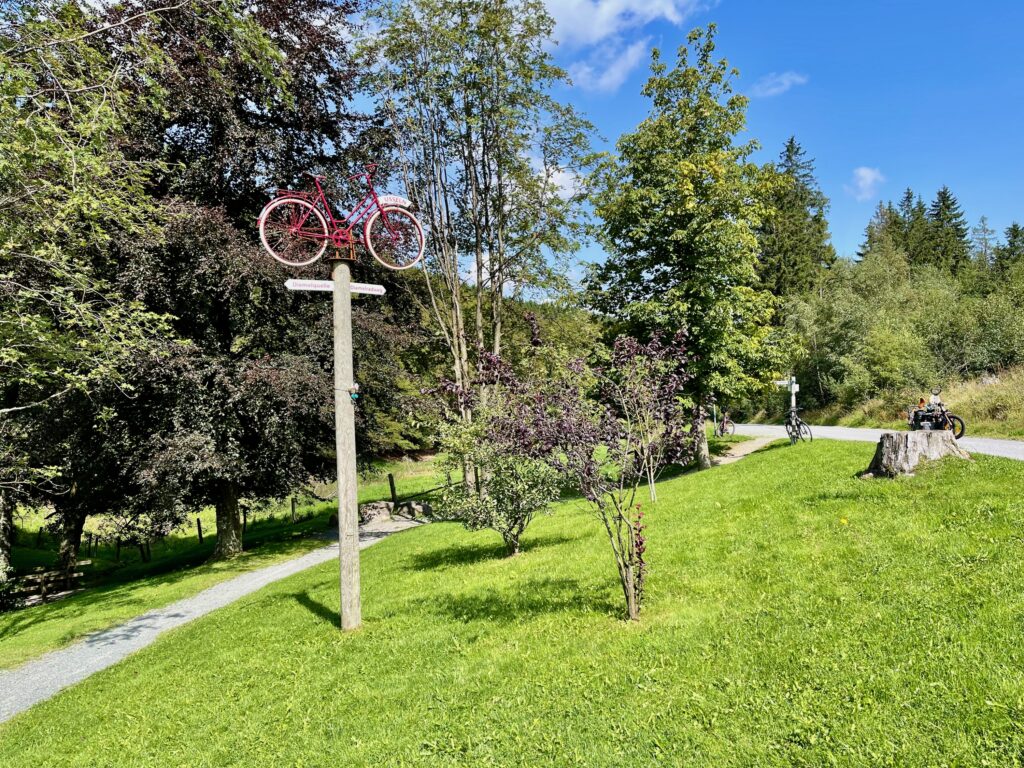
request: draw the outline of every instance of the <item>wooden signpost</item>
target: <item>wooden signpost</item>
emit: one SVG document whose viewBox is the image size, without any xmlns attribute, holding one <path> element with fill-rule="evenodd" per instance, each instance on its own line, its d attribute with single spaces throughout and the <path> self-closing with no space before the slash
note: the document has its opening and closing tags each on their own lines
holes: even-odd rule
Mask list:
<svg viewBox="0 0 1024 768">
<path fill-rule="evenodd" d="M 292 290 L 302 290 L 331 292 L 333 301 L 334 380 L 338 498 L 339 572 L 341 601 L 340 606 L 340 622 L 343 630 L 352 630 L 361 626 L 361 604 L 354 404 L 354 397 L 358 392 L 358 386 L 354 381 L 351 309 L 351 293 L 382 295 L 386 292 L 383 286 L 351 282 L 350 266 L 347 260 L 335 259 L 332 266 L 332 280 L 287 280 L 286 287 Z"/>
</svg>

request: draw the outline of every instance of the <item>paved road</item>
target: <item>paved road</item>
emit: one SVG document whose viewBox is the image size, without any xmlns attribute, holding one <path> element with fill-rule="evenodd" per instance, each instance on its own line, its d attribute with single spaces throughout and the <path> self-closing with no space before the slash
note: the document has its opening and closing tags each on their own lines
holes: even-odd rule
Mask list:
<svg viewBox="0 0 1024 768">
<path fill-rule="evenodd" d="M 1024 441 L 966 436 L 959 441 L 960 446 L 969 452 L 1009 458 L 1024 461 Z M 889 430 L 812 425 L 813 436 L 819 438 L 860 442 L 877 442 L 883 432 Z M 737 433 L 749 436 L 787 438 L 783 425 L 737 424 Z"/>
<path fill-rule="evenodd" d="M 112 665 L 155 641 L 160 634 L 227 605 L 271 583 L 337 557 L 338 545 L 334 543 L 291 560 L 250 572 L 220 583 L 197 594 L 135 618 L 121 625 L 95 633 L 68 647 L 48 653 L 13 670 L 0 671 L 0 723 L 95 673 Z M 390 534 L 420 524 L 412 521 L 388 521 L 368 524 L 360 529 L 360 549 L 364 549 Z"/>
</svg>

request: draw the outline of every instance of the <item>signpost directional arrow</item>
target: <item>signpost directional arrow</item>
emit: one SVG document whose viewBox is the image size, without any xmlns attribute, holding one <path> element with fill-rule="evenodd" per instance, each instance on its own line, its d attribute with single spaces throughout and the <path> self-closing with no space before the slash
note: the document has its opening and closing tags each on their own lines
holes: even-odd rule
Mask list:
<svg viewBox="0 0 1024 768">
<path fill-rule="evenodd" d="M 331 292 L 334 290 L 334 282 L 329 280 L 314 280 L 290 279 L 285 282 L 285 287 L 291 290 Z M 350 293 L 374 295 L 384 295 L 386 291 L 385 286 L 374 284 L 350 283 Z"/>
</svg>

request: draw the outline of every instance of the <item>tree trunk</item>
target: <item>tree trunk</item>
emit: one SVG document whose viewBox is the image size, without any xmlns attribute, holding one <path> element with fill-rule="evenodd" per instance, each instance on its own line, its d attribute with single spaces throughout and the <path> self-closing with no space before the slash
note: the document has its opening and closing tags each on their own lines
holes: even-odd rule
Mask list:
<svg viewBox="0 0 1024 768">
<path fill-rule="evenodd" d="M 633 621 L 638 621 L 640 607 L 636 599 L 635 576 L 632 565 L 626 564 L 621 565 L 622 586 L 623 586 L 628 618 Z"/>
<path fill-rule="evenodd" d="M 14 502 L 13 496 L 8 492 L 0 491 L 0 586 L 13 576 L 12 553 L 14 538 L 14 526 L 13 522 Z"/>
<path fill-rule="evenodd" d="M 951 431 L 941 430 L 934 431 L 923 430 L 911 432 L 889 432 L 883 433 L 876 448 L 875 454 L 870 466 L 862 476 L 869 477 L 879 476 L 892 478 L 901 475 L 911 475 L 920 462 L 937 460 L 946 456 L 969 459 L 970 455 L 959 447 Z"/>
<path fill-rule="evenodd" d="M 60 539 L 58 560 L 60 569 L 66 573 L 71 573 L 77 564 L 77 562 L 86 515 L 75 509 L 61 511 L 58 506 L 58 513 L 60 521 Z"/>
<path fill-rule="evenodd" d="M 508 537 L 505 539 L 506 555 L 510 557 L 514 557 L 520 553 L 520 544 L 518 535 L 513 537 Z"/>
<path fill-rule="evenodd" d="M 242 532 L 239 511 L 237 486 L 230 482 L 223 482 L 215 505 L 216 515 L 217 536 L 215 548 L 211 556 L 211 560 L 230 559 L 242 553 Z"/>
<path fill-rule="evenodd" d="M 694 425 L 695 433 L 695 460 L 698 470 L 704 470 L 711 468 L 712 464 L 709 449 L 705 425 L 705 419 L 702 413 L 697 423 Z"/>
</svg>

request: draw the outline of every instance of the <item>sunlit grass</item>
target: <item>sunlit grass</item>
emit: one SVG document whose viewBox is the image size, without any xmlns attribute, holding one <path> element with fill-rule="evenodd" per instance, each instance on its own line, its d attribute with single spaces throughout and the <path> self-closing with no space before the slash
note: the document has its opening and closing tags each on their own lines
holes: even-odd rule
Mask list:
<svg viewBox="0 0 1024 768">
<path fill-rule="evenodd" d="M 336 565 L 327 564 L 287 579 L 161 638 L 155 645 L 0 727 L 0 764 L 7 766 L 133 765 L 560 766 L 1014 765 L 1023 751 L 1024 650 L 1020 641 L 1024 599 L 1024 464 L 993 458 L 946 462 L 897 481 L 855 479 L 871 458 L 872 445 L 820 442 L 762 450 L 732 465 L 666 480 L 648 517 L 648 602 L 639 625 L 622 621 L 622 599 L 603 532 L 581 502 L 567 502 L 530 526 L 521 557 L 504 559 L 497 535 L 439 523 L 399 534 L 363 553 L 364 629 L 351 635 L 338 632 Z"/>
<path fill-rule="evenodd" d="M 200 545 L 193 517 L 179 530 L 151 545 L 152 561 L 143 563 L 137 548 L 123 547 L 118 558 L 113 542 L 98 544 L 90 554 L 84 547 L 80 557 L 93 562 L 86 570 L 93 586 L 64 600 L 0 614 L 0 669 L 8 668 L 82 637 L 196 593 L 236 574 L 298 555 L 327 543 L 321 538 L 337 502 L 312 502 L 307 500 L 297 507 L 297 524 L 291 522 L 290 503 L 278 504 L 251 518 L 245 537 L 246 553 L 230 563 L 206 564 L 214 548 L 216 527 L 213 509 L 206 509 L 199 515 L 204 532 L 204 541 Z M 419 462 L 399 461 L 379 464 L 375 473 L 360 478 L 359 493 L 360 503 L 391 497 L 386 472 L 394 472 L 400 495 L 410 495 L 438 484 L 433 460 Z M 36 567 L 53 567 L 56 557 L 56 541 L 47 531 L 40 539 L 39 528 L 45 524 L 46 510 L 22 510 L 18 520 L 18 543 L 14 551 L 15 566 L 23 571 Z M 90 520 L 86 532 L 98 531 L 99 521 Z"/>
</svg>

